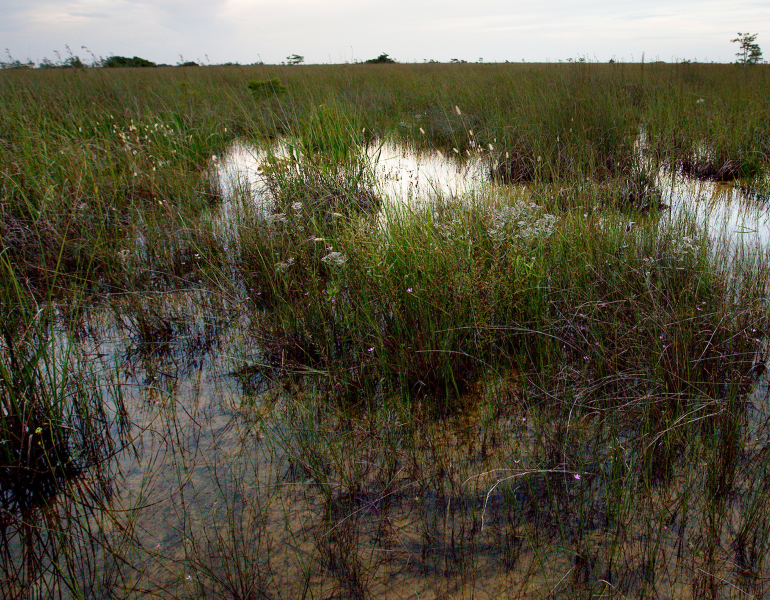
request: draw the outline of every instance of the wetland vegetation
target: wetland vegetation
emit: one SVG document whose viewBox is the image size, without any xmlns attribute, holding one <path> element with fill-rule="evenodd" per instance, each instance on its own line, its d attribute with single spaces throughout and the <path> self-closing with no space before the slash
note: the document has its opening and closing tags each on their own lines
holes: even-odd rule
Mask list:
<svg viewBox="0 0 770 600">
<path fill-rule="evenodd" d="M 0 588 L 5 598 L 487 598 L 764 598 L 770 590 L 770 414 L 767 397 L 769 118 L 770 67 L 692 64 L 391 64 L 127 69 L 6 70 L 0 75 Z"/>
</svg>

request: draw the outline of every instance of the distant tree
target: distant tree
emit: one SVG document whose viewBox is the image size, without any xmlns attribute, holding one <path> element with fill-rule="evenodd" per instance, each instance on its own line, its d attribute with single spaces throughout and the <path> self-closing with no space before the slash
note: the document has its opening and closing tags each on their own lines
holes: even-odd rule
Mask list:
<svg viewBox="0 0 770 600">
<path fill-rule="evenodd" d="M 467 61 L 465 60 L 454 58 L 453 58 L 449 61 L 452 63 L 458 64 L 461 63 L 467 63 Z"/>
<path fill-rule="evenodd" d="M 287 64 L 290 65 L 298 65 L 303 64 L 305 60 L 304 56 L 298 55 L 299 54 L 294 54 L 287 57 L 286 58 Z"/>
<path fill-rule="evenodd" d="M 30 69 L 35 67 L 35 63 L 30 60 L 24 63 L 17 59 L 15 59 L 11 56 L 10 51 L 6 48 L 7 61 L 0 61 L 0 68 L 5 69 Z"/>
<path fill-rule="evenodd" d="M 177 64 L 177 66 L 184 67 L 196 67 L 200 66 L 199 64 L 193 61 L 184 61 L 186 62 L 181 62 Z"/>
<path fill-rule="evenodd" d="M 86 67 L 78 56 L 71 56 L 66 58 L 61 65 L 61 67 L 66 68 L 78 68 L 82 69 Z"/>
<path fill-rule="evenodd" d="M 101 61 L 101 66 L 107 68 L 136 67 L 156 67 L 155 63 L 145 59 L 135 56 L 131 58 L 119 56 L 111 56 Z"/>
<path fill-rule="evenodd" d="M 374 64 L 393 64 L 398 62 L 392 58 L 386 53 L 382 53 L 376 58 L 370 59 L 365 61 L 365 63 Z"/>
<path fill-rule="evenodd" d="M 737 38 L 730 41 L 733 43 L 739 43 L 741 51 L 735 54 L 738 58 L 737 63 L 743 65 L 759 64 L 762 59 L 762 52 L 758 44 L 754 42 L 759 34 L 739 33 Z"/>
<path fill-rule="evenodd" d="M 762 58 L 763 54 L 759 46 L 755 44 L 751 47 L 748 59 L 751 64 L 758 64 L 762 62 Z"/>
<path fill-rule="evenodd" d="M 35 63 L 31 60 L 24 63 L 17 59 L 9 62 L 0 61 L 0 68 L 5 69 L 31 69 L 35 67 Z"/>
<path fill-rule="evenodd" d="M 70 68 L 78 68 L 83 69 L 85 66 L 78 56 L 71 56 L 63 60 L 61 60 L 60 56 L 56 63 L 46 57 L 39 63 L 38 68 L 43 69 Z"/>
</svg>

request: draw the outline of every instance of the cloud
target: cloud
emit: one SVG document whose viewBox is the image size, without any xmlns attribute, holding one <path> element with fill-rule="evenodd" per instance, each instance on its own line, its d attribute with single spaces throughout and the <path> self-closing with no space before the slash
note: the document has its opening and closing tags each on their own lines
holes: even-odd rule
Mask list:
<svg viewBox="0 0 770 600">
<path fill-rule="evenodd" d="M 293 52 L 304 55 L 309 63 L 372 58 L 384 51 L 401 60 L 465 58 L 471 61 L 482 55 L 487 60 L 537 60 L 596 55 L 600 60 L 646 53 L 663 57 L 733 59 L 734 49 L 730 41 L 738 31 L 770 32 L 770 5 L 755 0 L 731 3 L 729 12 L 717 0 L 652 0 L 643 4 L 625 1 L 589 0 L 578 4 L 572 0 L 532 1 L 469 0 L 393 0 L 387 4 L 348 0 L 29 0 L 0 7 L 0 34 L 12 53 L 38 60 L 67 44 L 78 48 L 84 44 L 98 54 L 139 55 L 158 62 L 176 62 L 182 54 L 187 59 L 203 59 L 207 53 L 213 62 L 263 60 L 277 63 Z"/>
<path fill-rule="evenodd" d="M 109 13 L 99 12 L 91 12 L 87 13 L 85 12 L 81 13 L 75 12 L 71 12 L 68 16 L 76 17 L 80 17 L 92 19 L 106 19 L 110 17 Z"/>
</svg>

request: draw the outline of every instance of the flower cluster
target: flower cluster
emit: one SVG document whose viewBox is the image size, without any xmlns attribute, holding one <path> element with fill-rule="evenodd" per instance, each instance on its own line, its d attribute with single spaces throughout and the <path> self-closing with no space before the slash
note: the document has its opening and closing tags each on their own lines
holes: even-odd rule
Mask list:
<svg viewBox="0 0 770 600">
<path fill-rule="evenodd" d="M 339 266 L 343 264 L 347 261 L 347 257 L 339 252 L 331 252 L 320 260 L 325 263 Z"/>
<path fill-rule="evenodd" d="M 684 236 L 673 241 L 671 253 L 672 258 L 680 262 L 695 255 L 700 250 L 700 246 L 691 236 Z"/>
<path fill-rule="evenodd" d="M 291 257 L 284 262 L 279 262 L 275 264 L 275 266 L 276 270 L 283 271 L 287 271 L 291 266 L 294 262 L 295 258 Z"/>
<path fill-rule="evenodd" d="M 555 216 L 544 212 L 542 207 L 534 203 L 519 203 L 512 206 L 507 206 L 497 209 L 491 210 L 489 214 L 490 226 L 488 230 L 489 235 L 496 241 L 501 241 L 512 238 L 527 241 L 537 238 L 550 236 L 553 232 L 556 220 Z"/>
</svg>

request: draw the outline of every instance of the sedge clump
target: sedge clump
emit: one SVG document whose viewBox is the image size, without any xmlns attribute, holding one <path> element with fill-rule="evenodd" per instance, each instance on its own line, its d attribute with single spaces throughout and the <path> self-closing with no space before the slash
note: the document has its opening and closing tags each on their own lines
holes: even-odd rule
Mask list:
<svg viewBox="0 0 770 600">
<path fill-rule="evenodd" d="M 278 97 L 285 95 L 288 91 L 286 87 L 277 76 L 267 80 L 251 80 L 247 85 L 257 100 L 262 100 L 273 96 Z"/>
</svg>

